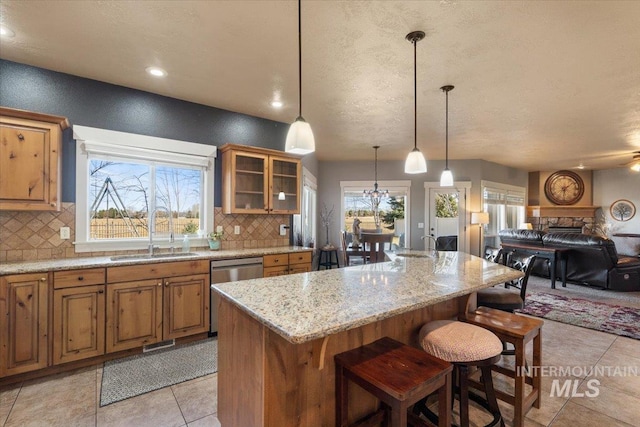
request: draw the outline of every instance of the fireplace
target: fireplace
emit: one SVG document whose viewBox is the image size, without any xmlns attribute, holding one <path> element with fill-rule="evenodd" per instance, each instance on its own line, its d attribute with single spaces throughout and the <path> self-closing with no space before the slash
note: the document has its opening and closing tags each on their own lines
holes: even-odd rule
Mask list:
<svg viewBox="0 0 640 427">
<path fill-rule="evenodd" d="M 578 234 L 582 234 L 582 231 L 583 227 L 581 226 L 574 227 L 572 226 L 549 226 L 548 228 L 548 232 L 565 233 Z"/>
<path fill-rule="evenodd" d="M 581 234 L 585 226 L 588 230 L 594 226 L 595 218 L 595 212 L 598 207 L 594 206 L 577 207 L 573 206 L 553 206 L 549 207 L 543 206 L 527 206 L 527 222 L 532 224 L 534 229 L 547 232 L 565 232 Z"/>
</svg>

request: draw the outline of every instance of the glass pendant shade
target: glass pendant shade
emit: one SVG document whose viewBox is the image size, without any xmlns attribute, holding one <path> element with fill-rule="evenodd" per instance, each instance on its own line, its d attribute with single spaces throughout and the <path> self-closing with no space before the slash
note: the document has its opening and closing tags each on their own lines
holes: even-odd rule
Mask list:
<svg viewBox="0 0 640 427">
<path fill-rule="evenodd" d="M 284 192 L 282 191 L 280 191 L 278 195 L 278 200 L 286 200 L 286 197 Z"/>
<path fill-rule="evenodd" d="M 409 154 L 405 162 L 405 173 L 411 174 L 426 173 L 427 171 L 427 166 L 426 161 L 423 155 L 418 148 L 414 148 Z"/>
<path fill-rule="evenodd" d="M 440 181 L 440 186 L 443 187 L 449 187 L 453 186 L 454 181 L 453 180 L 453 176 L 451 170 L 447 169 L 443 170 Z"/>
<path fill-rule="evenodd" d="M 304 155 L 315 151 L 315 139 L 310 125 L 300 115 L 290 127 L 286 138 L 285 149 L 286 152 L 295 154 Z"/>
</svg>

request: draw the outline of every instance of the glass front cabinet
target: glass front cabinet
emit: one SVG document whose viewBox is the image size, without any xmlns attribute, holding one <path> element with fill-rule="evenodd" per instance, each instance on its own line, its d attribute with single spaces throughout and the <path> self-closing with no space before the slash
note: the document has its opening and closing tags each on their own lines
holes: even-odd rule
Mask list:
<svg viewBox="0 0 640 427">
<path fill-rule="evenodd" d="M 222 205 L 224 214 L 298 214 L 300 210 L 300 197 L 299 193 L 301 170 L 301 163 L 299 158 L 291 156 L 279 151 L 254 147 L 226 144 L 220 148 L 222 154 L 223 196 Z"/>
</svg>

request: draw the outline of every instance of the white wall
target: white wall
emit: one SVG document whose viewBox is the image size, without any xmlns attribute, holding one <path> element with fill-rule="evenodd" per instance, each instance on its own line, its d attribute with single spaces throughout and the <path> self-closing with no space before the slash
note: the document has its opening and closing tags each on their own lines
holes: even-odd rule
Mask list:
<svg viewBox="0 0 640 427">
<path fill-rule="evenodd" d="M 617 250 L 621 254 L 637 255 L 640 254 L 640 238 L 625 238 L 613 236 L 614 234 L 625 233 L 640 234 L 640 173 L 631 171 L 630 168 L 619 168 L 594 171 L 593 176 L 593 200 L 594 206 L 600 206 L 605 217 L 607 223 L 610 227 L 608 232 L 609 236 L 615 241 Z M 631 201 L 635 206 L 637 211 L 635 216 L 631 220 L 623 222 L 617 221 L 612 218 L 610 214 L 609 209 L 612 203 L 620 199 L 625 199 Z"/>
</svg>

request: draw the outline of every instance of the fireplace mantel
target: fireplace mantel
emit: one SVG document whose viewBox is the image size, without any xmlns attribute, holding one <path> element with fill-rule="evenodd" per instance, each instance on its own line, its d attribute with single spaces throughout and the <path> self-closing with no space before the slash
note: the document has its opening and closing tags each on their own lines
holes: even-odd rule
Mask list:
<svg viewBox="0 0 640 427">
<path fill-rule="evenodd" d="M 548 217 L 580 217 L 591 218 L 595 217 L 595 212 L 600 206 L 527 206 L 527 217 L 541 218 Z"/>
</svg>

